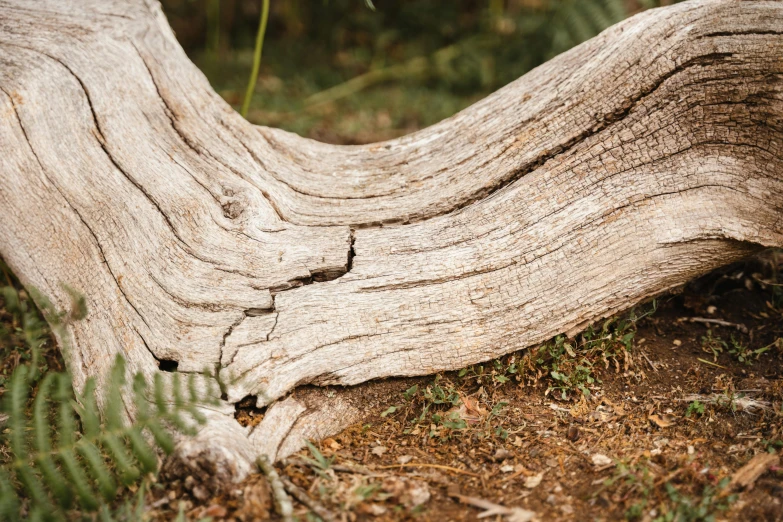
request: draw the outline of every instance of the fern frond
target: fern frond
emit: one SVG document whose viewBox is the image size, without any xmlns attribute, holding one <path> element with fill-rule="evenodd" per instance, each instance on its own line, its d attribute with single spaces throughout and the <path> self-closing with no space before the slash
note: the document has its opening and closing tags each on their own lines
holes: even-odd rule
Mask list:
<svg viewBox="0 0 783 522">
<path fill-rule="evenodd" d="M 159 460 L 155 450 L 171 453 L 174 448 L 173 431 L 185 434 L 194 432 L 193 422 L 202 423 L 207 420 L 197 407 L 210 401 L 201 397 L 193 375 L 186 384 L 178 373 L 173 373 L 169 382 L 156 373 L 151 395 L 143 374 L 135 375 L 133 381 L 133 405 L 122 399 L 126 381 L 125 359 L 118 354 L 112 367 L 106 392 L 102 398 L 96 396 L 96 380 L 88 379 L 81 393 L 75 398 L 68 373 L 50 373 L 37 383 L 37 392 L 31 402 L 29 395 L 39 378 L 38 349 L 47 338 L 45 325 L 34 308 L 12 288 L 2 288 L 7 310 L 13 310 L 25 330 L 25 340 L 32 353 L 32 364 L 17 367 L 9 380 L 2 402 L 2 411 L 8 414 L 8 431 L 3 435 L 12 456 L 10 464 L 0 468 L 0 522 L 20 519 L 20 493 L 27 497 L 26 507 L 28 520 L 69 520 L 69 511 L 77 504 L 83 512 L 95 513 L 101 519 L 112 520 L 112 512 L 107 505 L 117 497 L 120 483 L 127 486 L 139 481 L 143 475 L 156 472 Z M 82 318 L 86 312 L 84 299 L 71 289 L 65 287 L 73 302 L 69 314 L 55 312 L 47 298 L 31 289 L 30 294 L 37 302 L 53 329 L 59 328 L 61 338 L 69 322 Z M 135 423 L 128 426 L 125 411 L 135 411 Z M 134 511 L 140 515 L 143 504 L 143 483 L 141 496 Z M 128 509 L 127 519 L 134 518 Z M 57 429 L 52 429 L 52 419 Z"/>
<path fill-rule="evenodd" d="M 48 417 L 49 409 L 48 401 L 50 388 L 54 385 L 57 378 L 56 374 L 51 373 L 46 375 L 40 384 L 35 400 L 33 410 L 33 429 L 35 437 L 35 447 L 37 454 L 35 461 L 45 481 L 59 504 L 67 509 L 71 507 L 73 499 L 73 494 L 64 477 L 59 471 L 51 454 L 51 436 Z"/>
<path fill-rule="evenodd" d="M 136 428 L 132 428 L 127 434 L 128 439 L 130 443 L 133 454 L 135 458 L 141 465 L 144 473 L 154 472 L 157 467 L 157 459 L 153 450 L 145 440 L 140 429 Z"/>
<path fill-rule="evenodd" d="M 9 476 L 3 468 L 0 468 L 0 521 L 11 521 L 16 520 L 19 509 L 19 503 L 18 498 L 10 480 Z"/>
<path fill-rule="evenodd" d="M 94 478 L 103 497 L 106 501 L 110 501 L 115 498 L 117 491 L 116 483 L 104 461 L 103 457 L 95 444 L 83 438 L 83 443 L 79 445 L 78 451 L 87 463 L 90 469 L 92 477 Z"/>
<path fill-rule="evenodd" d="M 80 418 L 84 437 L 91 439 L 97 439 L 100 431 L 100 418 L 97 403 L 95 397 L 96 384 L 94 379 L 88 379 L 85 385 L 78 403 L 73 402 L 72 405 Z"/>
<path fill-rule="evenodd" d="M 76 427 L 72 407 L 70 403 L 71 397 L 71 378 L 65 374 L 58 374 L 56 398 L 59 406 L 58 417 L 59 434 L 58 445 L 58 456 L 66 472 L 70 477 L 77 494 L 81 506 L 85 509 L 91 511 L 97 509 L 99 504 L 91 487 L 87 476 L 79 462 L 74 448 Z"/>
<path fill-rule="evenodd" d="M 27 378 L 28 370 L 26 366 L 20 366 L 15 369 L 11 377 L 8 388 L 5 394 L 6 410 L 9 416 L 8 421 L 10 432 L 9 441 L 13 452 L 19 459 L 28 454 L 25 442 L 24 437 L 26 421 L 24 413 L 24 409 L 27 401 L 27 393 L 28 387 Z"/>
</svg>

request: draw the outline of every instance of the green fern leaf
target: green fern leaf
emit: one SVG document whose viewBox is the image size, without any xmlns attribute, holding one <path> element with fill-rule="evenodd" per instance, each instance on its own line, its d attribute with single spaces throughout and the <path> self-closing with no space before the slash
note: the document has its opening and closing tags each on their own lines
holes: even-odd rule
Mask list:
<svg viewBox="0 0 783 522">
<path fill-rule="evenodd" d="M 107 432 L 102 438 L 102 442 L 107 449 L 111 454 L 115 465 L 120 474 L 120 478 L 124 485 L 128 485 L 132 484 L 140 477 L 140 473 L 137 467 L 133 464 L 132 460 L 126 452 L 124 445 L 120 438 L 111 432 Z"/>
<path fill-rule="evenodd" d="M 48 417 L 48 396 L 50 388 L 54 385 L 57 375 L 51 373 L 46 375 L 40 384 L 33 408 L 33 429 L 35 436 L 35 447 L 38 454 L 36 462 L 45 482 L 57 500 L 59 504 L 67 509 L 71 507 L 73 499 L 73 494 L 66 481 L 58 469 L 51 455 L 51 436 Z"/>
<path fill-rule="evenodd" d="M 0 468 L 0 521 L 12 521 L 17 519 L 19 508 L 19 503 L 18 498 L 8 475 L 4 469 Z"/>
<path fill-rule="evenodd" d="M 88 379 L 83 390 L 79 403 L 73 403 L 73 406 L 79 416 L 81 423 L 84 437 L 94 440 L 97 439 L 100 432 L 100 418 L 95 397 L 95 390 L 96 384 L 94 379 Z"/>
<path fill-rule="evenodd" d="M 160 422 L 154 419 L 148 420 L 147 426 L 155 441 L 165 454 L 171 454 L 174 450 L 175 443 L 170 434 L 165 430 Z"/>
<path fill-rule="evenodd" d="M 117 491 L 116 483 L 108 469 L 100 452 L 94 444 L 83 438 L 79 446 L 79 453 L 82 455 L 89 466 L 91 473 L 103 497 L 106 501 L 110 501 L 115 498 Z"/>
<path fill-rule="evenodd" d="M 140 464 L 144 473 L 149 473 L 154 471 L 157 467 L 158 463 L 154 451 L 144 439 L 140 429 L 134 428 L 129 431 L 127 435 L 130 443 L 133 454 L 136 459 Z"/>
</svg>

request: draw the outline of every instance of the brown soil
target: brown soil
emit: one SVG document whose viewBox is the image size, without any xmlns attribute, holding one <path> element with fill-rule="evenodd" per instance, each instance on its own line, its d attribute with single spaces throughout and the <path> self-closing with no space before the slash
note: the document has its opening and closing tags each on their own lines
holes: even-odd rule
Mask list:
<svg viewBox="0 0 783 522">
<path fill-rule="evenodd" d="M 600 381 L 589 386 L 590 396 L 571 391 L 564 401 L 558 391 L 546 391 L 553 381 L 545 372 L 535 383 L 536 372 L 509 374 L 503 370 L 524 357 L 525 351 L 482 366 L 484 371 L 454 372 L 434 377 L 384 380 L 355 387 L 355 394 L 364 398 L 366 420 L 319 444 L 321 454 L 332 461 L 320 467 L 313 464 L 314 454 L 308 449 L 278 465 L 278 472 L 308 494 L 310 507 L 294 502 L 300 520 L 317 520 L 311 512 L 312 504 L 326 510 L 337 520 L 475 520 L 483 510 L 466 504 L 464 496 L 534 511 L 540 520 L 602 520 L 631 519 L 650 520 L 677 512 L 679 520 L 708 520 L 711 513 L 718 520 L 783 520 L 783 468 L 774 465 L 744 492 L 723 484 L 757 453 L 783 450 L 783 299 L 773 286 L 758 282 L 776 277 L 782 258 L 769 253 L 744 264 L 732 266 L 690 284 L 681 294 L 663 297 L 655 314 L 639 321 L 631 350 L 607 369 L 595 360 L 594 372 Z M 218 515 L 247 521 L 273 511 L 265 484 L 256 476 L 233 492 L 202 502 L 185 502 L 191 516 Z M 416 422 L 428 400 L 422 397 L 424 390 L 434 390 L 454 390 L 453 403 L 431 405 L 425 418 Z M 770 347 L 747 364 L 731 353 L 733 339 L 753 350 Z M 448 420 L 465 420 L 465 428 L 450 429 L 433 421 L 433 412 Z M 262 413 L 247 407 L 239 409 L 238 416 L 246 422 L 256 421 Z M 691 317 L 723 321 L 733 326 L 690 321 Z M 698 395 L 704 412 L 693 411 L 691 395 Z M 408 400 L 403 394 L 415 384 L 420 391 Z M 715 355 L 706 345 L 710 338 L 720 351 Z M 253 504 L 242 499 L 254 495 Z"/>
</svg>

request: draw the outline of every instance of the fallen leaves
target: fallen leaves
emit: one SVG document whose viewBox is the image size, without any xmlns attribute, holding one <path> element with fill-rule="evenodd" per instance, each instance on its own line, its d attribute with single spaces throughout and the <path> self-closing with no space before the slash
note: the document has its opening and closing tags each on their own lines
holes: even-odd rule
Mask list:
<svg viewBox="0 0 783 522">
<path fill-rule="evenodd" d="M 371 449 L 371 453 L 374 455 L 379 456 L 379 457 L 385 454 L 388 450 L 388 448 L 382 445 L 377 445 Z"/>
<path fill-rule="evenodd" d="M 529 489 L 533 489 L 537 487 L 542 481 L 544 474 L 543 472 L 538 473 L 538 474 L 526 477 L 524 484 L 525 487 Z"/>
<path fill-rule="evenodd" d="M 656 426 L 661 429 L 670 427 L 676 424 L 676 417 L 670 414 L 650 414 L 647 419 Z"/>
<path fill-rule="evenodd" d="M 431 497 L 428 484 L 421 480 L 405 477 L 392 476 L 384 479 L 381 485 L 381 489 L 388 495 L 396 499 L 401 504 L 410 509 L 428 502 Z"/>
<path fill-rule="evenodd" d="M 615 462 L 613 460 L 605 455 L 598 453 L 591 455 L 591 460 L 596 467 L 599 468 L 611 465 Z"/>
<path fill-rule="evenodd" d="M 236 518 L 242 521 L 263 520 L 269 518 L 272 505 L 272 500 L 268 484 L 263 475 L 253 475 L 246 481 L 242 496 L 243 501 L 240 507 L 235 513 Z"/>
</svg>

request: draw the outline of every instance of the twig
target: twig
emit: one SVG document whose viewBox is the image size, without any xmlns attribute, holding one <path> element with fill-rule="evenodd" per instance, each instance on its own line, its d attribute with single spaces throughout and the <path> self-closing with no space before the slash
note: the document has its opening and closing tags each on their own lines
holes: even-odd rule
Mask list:
<svg viewBox="0 0 783 522">
<path fill-rule="evenodd" d="M 449 466 L 444 465 L 421 463 L 406 463 L 404 464 L 400 464 L 385 466 L 379 466 L 379 469 L 388 469 L 408 467 L 422 467 L 442 469 L 456 473 L 470 476 L 480 478 L 480 475 L 470 472 Z"/>
<path fill-rule="evenodd" d="M 283 519 L 284 522 L 293 522 L 293 507 L 290 499 L 287 494 L 280 477 L 266 455 L 260 455 L 256 462 L 259 467 L 266 477 L 270 485 L 275 503 L 276 510 Z"/>
<path fill-rule="evenodd" d="M 696 317 L 689 318 L 683 318 L 690 322 L 700 323 L 707 324 L 715 324 L 721 326 L 731 327 L 735 328 L 743 333 L 748 334 L 748 328 L 742 324 L 729 322 L 724 320 L 708 318 Z"/>
<path fill-rule="evenodd" d="M 285 477 L 281 477 L 281 480 L 287 491 L 300 502 L 306 506 L 325 522 L 332 522 L 336 520 L 334 514 L 328 510 L 320 503 L 314 499 L 311 498 L 308 494 Z"/>
<path fill-rule="evenodd" d="M 657 371 L 657 367 L 656 366 L 648 357 L 645 352 L 641 351 L 641 354 L 651 367 L 654 371 Z"/>
<path fill-rule="evenodd" d="M 697 360 L 703 363 L 717 367 L 723 369 L 727 369 L 727 368 L 718 364 L 701 358 L 697 358 Z"/>
<path fill-rule="evenodd" d="M 438 50 L 429 57 L 420 56 L 412 58 L 405 62 L 379 69 L 375 69 L 350 79 L 345 82 L 314 94 L 305 99 L 304 103 L 306 108 L 310 108 L 341 99 L 352 95 L 371 86 L 387 81 L 400 79 L 421 74 L 426 74 L 434 69 L 433 64 L 446 63 L 463 53 L 459 43 L 444 47 Z"/>
<path fill-rule="evenodd" d="M 342 465 L 332 465 L 330 468 L 337 472 L 354 473 L 364 475 L 370 477 L 384 477 L 391 476 L 387 473 L 376 473 L 371 470 L 361 467 L 350 466 Z"/>
<path fill-rule="evenodd" d="M 536 512 L 517 507 L 511 508 L 488 501 L 480 498 L 463 495 L 455 491 L 449 491 L 449 496 L 455 498 L 462 503 L 476 507 L 486 511 L 478 515 L 478 518 L 486 518 L 494 516 L 509 516 L 513 521 L 526 522 L 534 520 L 536 516 Z"/>
<path fill-rule="evenodd" d="M 677 476 L 683 472 L 686 468 L 678 468 L 676 470 L 661 478 L 654 483 L 654 487 L 658 487 L 665 483 L 670 481 Z"/>
</svg>

